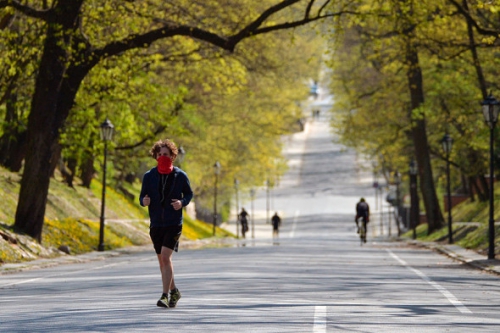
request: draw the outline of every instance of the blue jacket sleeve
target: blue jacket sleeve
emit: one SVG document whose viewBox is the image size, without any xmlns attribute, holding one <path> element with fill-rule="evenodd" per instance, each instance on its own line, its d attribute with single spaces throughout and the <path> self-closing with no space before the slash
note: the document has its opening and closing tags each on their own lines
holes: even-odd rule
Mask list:
<svg viewBox="0 0 500 333">
<path fill-rule="evenodd" d="M 188 179 L 187 175 L 183 175 L 185 176 L 185 181 L 182 190 L 183 197 L 181 201 L 183 206 L 184 207 L 188 205 L 192 199 L 193 197 L 193 192 L 191 188 L 189 179 Z"/>
<path fill-rule="evenodd" d="M 149 177 L 149 172 L 145 173 L 144 175 L 141 190 L 139 198 L 139 201 L 140 205 L 144 207 L 143 200 L 143 198 L 149 193 L 146 193 L 147 185 L 146 185 L 148 181 Z"/>
</svg>

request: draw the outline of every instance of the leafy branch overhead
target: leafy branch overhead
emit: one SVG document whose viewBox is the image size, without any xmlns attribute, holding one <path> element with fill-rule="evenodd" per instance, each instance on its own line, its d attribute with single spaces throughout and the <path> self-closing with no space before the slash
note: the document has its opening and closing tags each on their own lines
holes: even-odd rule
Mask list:
<svg viewBox="0 0 500 333">
<path fill-rule="evenodd" d="M 24 125 L 24 131 L 13 134 L 19 144 L 19 156 L 24 159 L 24 168 L 15 220 L 16 228 L 40 239 L 50 176 L 61 155 L 70 160 L 72 166 L 81 164 L 87 175 L 92 175 L 93 159 L 88 159 L 99 145 L 92 134 L 99 120 L 112 112 L 123 133 L 118 133 L 118 146 L 134 149 L 163 129 L 190 144 L 193 152 L 201 145 L 200 152 L 206 156 L 211 142 L 217 142 L 216 134 L 231 137 L 226 124 L 234 124 L 239 116 L 225 112 L 227 106 L 222 101 L 237 104 L 238 96 L 252 98 L 247 93 L 255 79 L 237 60 L 236 47 L 244 40 L 249 40 L 241 48 L 242 52 L 248 52 L 248 59 L 258 59 L 260 54 L 247 47 L 257 41 L 265 48 L 268 55 L 272 54 L 266 43 L 275 44 L 273 38 L 266 36 L 345 13 L 341 6 L 338 11 L 333 10 L 335 1 L 300 0 L 228 1 L 159 0 L 143 1 L 58 0 L 41 2 L 43 7 L 37 7 L 38 2 L 0 0 L 0 21 L 6 35 L 16 36 L 41 34 L 34 49 L 38 51 L 31 60 L 30 93 L 23 85 L 11 90 L 6 96 L 22 93 L 23 98 L 29 99 L 30 111 L 21 115 L 15 107 L 8 110 L 17 116 L 16 122 Z M 279 96 L 272 95 L 269 105 L 277 117 L 266 116 L 266 106 L 257 104 L 254 110 L 243 108 L 245 112 L 256 111 L 249 123 L 260 124 L 266 119 L 288 122 L 294 117 L 293 100 L 278 104 Z M 227 162 L 231 160 L 229 152 L 247 149 L 254 158 L 260 150 L 276 152 L 277 142 L 272 137 L 272 147 L 268 149 L 264 139 L 283 132 L 273 125 L 272 130 L 254 142 L 233 141 L 234 145 L 228 144 L 220 147 L 220 151 L 226 151 Z M 211 72 L 205 71 L 199 59 L 212 59 Z M 210 140 L 197 143 L 187 132 L 195 133 Z M 217 92 L 222 99 L 209 98 L 211 90 L 224 89 Z M 1 46 L 14 50 L 19 46 L 12 37 L 11 44 Z M 202 181 L 204 169 L 200 164 L 192 169 L 199 172 Z M 209 79 L 202 81 L 193 79 L 202 72 Z M 262 82 L 271 83 L 266 72 L 259 77 Z M 224 125 L 213 132 L 204 128 L 207 124 L 214 127 Z M 281 98 L 301 95 L 294 93 L 284 94 Z M 221 53 L 232 59 L 215 56 Z M 224 75 L 214 75 L 218 69 Z M 188 72 L 187 68 L 195 69 L 194 73 Z M 37 154 L 24 154 L 29 151 Z"/>
<path fill-rule="evenodd" d="M 225 50 L 232 52 L 238 43 L 249 37 L 276 31 L 298 27 L 316 21 L 353 12 L 349 11 L 328 12 L 326 9 L 332 0 L 319 1 L 315 0 L 304 1 L 300 0 L 285 0 L 270 7 L 234 34 L 228 36 L 224 36 L 199 27 L 195 25 L 190 25 L 167 23 L 159 27 L 143 33 L 132 34 L 120 40 L 114 41 L 100 48 L 93 48 L 87 39 L 86 62 L 95 64 L 102 58 L 118 55 L 126 51 L 136 48 L 146 48 L 156 41 L 175 36 L 184 36 L 194 38 L 211 44 Z M 56 6 L 45 10 L 39 10 L 16 1 L 0 0 L 0 8 L 11 6 L 25 15 L 52 23 L 58 22 L 59 15 L 55 12 L 60 8 Z M 303 2 L 307 3 L 303 18 L 271 24 L 265 24 L 271 17 L 292 6 Z M 80 0 L 73 3 L 75 9 L 86 1 Z M 131 2 L 127 4 L 132 7 L 137 2 Z M 318 7 L 314 14 L 311 12 Z"/>
</svg>

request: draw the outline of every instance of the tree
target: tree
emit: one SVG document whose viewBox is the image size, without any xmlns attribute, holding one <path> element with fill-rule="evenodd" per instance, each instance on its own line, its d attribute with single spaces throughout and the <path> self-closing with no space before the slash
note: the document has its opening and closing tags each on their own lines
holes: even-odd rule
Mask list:
<svg viewBox="0 0 500 333">
<path fill-rule="evenodd" d="M 20 20 L 19 16 L 11 12 L 0 13 L 0 39 L 2 43 L 0 50 L 2 56 L 0 60 L 0 105 L 5 105 L 5 109 L 1 128 L 0 145 L 0 164 L 12 171 L 20 171 L 26 151 L 26 130 L 27 112 L 23 112 L 29 107 L 30 96 L 33 92 L 32 89 L 34 77 L 35 63 L 40 54 L 41 23 L 31 19 Z"/>
<path fill-rule="evenodd" d="M 431 163 L 431 156 L 427 135 L 426 107 L 424 97 L 423 76 L 419 56 L 421 41 L 419 36 L 421 28 L 426 22 L 424 18 L 432 11 L 433 6 L 427 3 L 416 4 L 411 1 L 391 1 L 382 3 L 370 1 L 361 1 L 362 5 L 358 3 L 359 13 L 346 17 L 342 17 L 337 25 L 342 26 L 353 44 L 349 45 L 361 53 L 358 59 L 363 59 L 365 66 L 357 65 L 350 67 L 354 74 L 349 79 L 349 74 L 345 75 L 345 79 L 352 82 L 347 83 L 347 110 L 354 110 L 348 116 L 352 123 L 372 123 L 358 129 L 363 133 L 373 130 L 368 139 L 357 136 L 357 140 L 372 142 L 365 145 L 372 148 L 370 154 L 376 157 L 381 155 L 384 149 L 387 152 L 396 150 L 400 158 L 387 156 L 382 157 L 385 166 L 390 158 L 392 171 L 406 169 L 409 156 L 414 155 L 419 167 L 420 188 L 428 220 L 430 233 L 441 227 L 443 220 L 436 193 Z M 356 132 L 351 132 L 351 138 L 356 140 Z M 333 58 L 336 62 L 336 51 L 332 51 Z M 389 127 L 389 132 L 381 134 L 381 132 Z M 336 36 L 338 42 L 342 43 L 342 39 Z M 409 139 L 412 142 L 408 151 Z"/>
<path fill-rule="evenodd" d="M 49 9 L 38 9 L 14 0 L 0 0 L 0 8 L 14 9 L 18 12 L 46 23 L 45 39 L 35 82 L 35 90 L 32 98 L 27 128 L 27 151 L 15 219 L 15 228 L 28 234 L 40 241 L 51 171 L 51 164 L 61 130 L 72 109 L 75 99 L 83 80 L 95 66 L 105 59 L 120 56 L 130 50 L 150 47 L 154 42 L 165 39 L 189 38 L 199 40 L 231 53 L 240 42 L 250 37 L 279 30 L 292 28 L 338 14 L 325 12 L 327 0 L 320 4 L 315 0 L 284 0 L 273 4 L 267 1 L 258 4 L 237 2 L 233 3 L 201 2 L 135 1 L 109 1 L 103 6 L 101 1 L 76 0 L 71 2 L 54 0 Z M 279 13 L 289 10 L 299 15 L 292 21 L 279 22 Z"/>
<path fill-rule="evenodd" d="M 496 17 L 499 7 L 492 2 L 443 0 L 439 1 L 393 1 L 389 2 L 359 1 L 356 6 L 365 10 L 364 15 L 359 14 L 341 18 L 337 24 L 336 31 L 344 31 L 343 39 L 337 35 L 332 54 L 333 73 L 339 81 L 335 84 L 337 111 L 344 109 L 345 116 L 340 126 L 343 139 L 348 143 L 361 149 L 375 158 L 382 159 L 386 168 L 402 170 L 406 169 L 410 158 L 415 154 L 425 156 L 417 159 L 421 168 L 425 169 L 421 178 L 421 190 L 425 202 L 430 198 L 432 214 L 440 220 L 436 195 L 427 191 L 436 186 L 431 183 L 439 184 L 444 172 L 440 171 L 445 158 L 438 143 L 445 132 L 454 136 L 455 143 L 452 155 L 452 164 L 460 174 L 455 176 L 455 184 L 462 182 L 462 188 L 470 190 L 473 186 L 481 201 L 486 199 L 487 187 L 484 177 L 487 161 L 487 129 L 482 123 L 478 101 L 485 97 L 487 89 L 497 89 L 498 61 L 491 49 L 496 48 L 500 30 Z M 438 226 L 429 225 L 429 231 L 435 230 Z M 363 131 L 363 137 L 356 136 L 358 131 Z M 429 221 L 433 224 L 436 219 L 431 217 Z"/>
</svg>

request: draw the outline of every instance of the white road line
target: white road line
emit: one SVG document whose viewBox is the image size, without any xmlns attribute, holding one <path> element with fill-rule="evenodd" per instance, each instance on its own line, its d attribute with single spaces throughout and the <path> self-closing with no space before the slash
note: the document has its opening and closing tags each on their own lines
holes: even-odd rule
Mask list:
<svg viewBox="0 0 500 333">
<path fill-rule="evenodd" d="M 472 314 L 473 313 L 450 292 L 445 288 L 433 281 L 422 272 L 408 265 L 405 261 L 400 258 L 390 250 L 386 249 L 387 252 L 396 260 L 404 266 L 413 272 L 429 284 L 435 288 L 443 294 L 449 301 L 452 304 L 462 313 Z"/>
<path fill-rule="evenodd" d="M 326 311 L 327 307 L 325 306 L 315 306 L 314 319 L 313 333 L 325 333 L 326 331 Z"/>
<path fill-rule="evenodd" d="M 295 231 L 298 217 L 300 215 L 300 211 L 298 210 L 296 210 L 294 216 L 292 227 L 292 229 L 290 233 L 290 238 L 293 238 L 294 236 Z"/>
</svg>

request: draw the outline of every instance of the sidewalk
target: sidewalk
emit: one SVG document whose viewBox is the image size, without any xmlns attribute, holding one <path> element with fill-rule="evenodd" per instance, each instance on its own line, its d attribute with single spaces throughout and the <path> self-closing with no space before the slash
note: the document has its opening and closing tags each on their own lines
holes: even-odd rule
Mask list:
<svg viewBox="0 0 500 333">
<path fill-rule="evenodd" d="M 487 256 L 482 255 L 472 250 L 468 250 L 461 247 L 457 245 L 449 244 L 440 244 L 432 242 L 424 242 L 416 240 L 404 240 L 408 244 L 427 248 L 438 252 L 447 256 L 451 258 L 459 261 L 470 266 L 487 272 L 496 274 L 500 275 L 500 260 L 496 259 L 491 260 L 487 259 Z"/>
<path fill-rule="evenodd" d="M 3 274 L 14 273 L 27 270 L 46 268 L 66 264 L 84 263 L 94 261 L 101 261 L 111 257 L 115 257 L 121 255 L 146 250 L 146 246 L 134 246 L 120 249 L 100 252 L 96 251 L 78 255 L 70 255 L 62 254 L 61 256 L 53 258 L 43 258 L 17 263 L 8 263 L 0 265 L 0 275 Z M 149 245 L 147 249 L 152 248 Z"/>
</svg>

